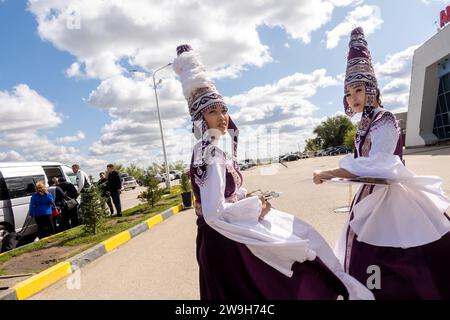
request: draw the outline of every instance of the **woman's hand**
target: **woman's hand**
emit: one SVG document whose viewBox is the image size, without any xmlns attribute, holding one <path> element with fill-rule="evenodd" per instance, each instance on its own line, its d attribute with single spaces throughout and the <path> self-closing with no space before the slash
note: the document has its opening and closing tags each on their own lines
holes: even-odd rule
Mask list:
<svg viewBox="0 0 450 320">
<path fill-rule="evenodd" d="M 263 219 L 265 215 L 269 212 L 271 208 L 271 204 L 262 196 L 259 196 L 259 198 L 262 204 L 262 208 L 261 213 L 259 219 Z"/>
<path fill-rule="evenodd" d="M 317 170 L 313 171 L 313 182 L 316 184 L 321 184 L 323 183 L 323 179 L 336 178 L 348 178 L 346 179 L 358 177 L 357 176 L 341 168 L 335 168 L 337 169 L 325 170 Z"/>
<path fill-rule="evenodd" d="M 314 171 L 313 172 L 313 182 L 316 184 L 321 184 L 324 182 L 321 180 L 323 172 L 322 170 L 316 170 Z"/>
</svg>

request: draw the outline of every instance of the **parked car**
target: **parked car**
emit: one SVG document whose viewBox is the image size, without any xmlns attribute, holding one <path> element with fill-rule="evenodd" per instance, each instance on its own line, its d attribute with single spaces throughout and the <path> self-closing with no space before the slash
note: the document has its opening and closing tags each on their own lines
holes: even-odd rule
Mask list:
<svg viewBox="0 0 450 320">
<path fill-rule="evenodd" d="M 345 146 L 339 146 L 330 151 L 330 155 L 334 155 L 345 154 L 352 153 L 353 151 Z"/>
<path fill-rule="evenodd" d="M 165 173 L 163 174 L 156 174 L 155 177 L 159 182 L 165 182 L 166 180 L 166 175 Z M 170 180 L 174 180 L 175 179 L 174 175 L 169 173 L 169 178 Z"/>
<path fill-rule="evenodd" d="M 309 158 L 309 154 L 306 152 L 302 152 L 304 153 L 300 153 L 297 155 L 301 158 L 299 159 L 304 159 Z"/>
<path fill-rule="evenodd" d="M 296 161 L 300 159 L 300 157 L 296 154 L 289 154 L 285 156 L 280 160 L 285 161 Z"/>
<path fill-rule="evenodd" d="M 175 177 L 173 178 L 175 179 L 181 179 L 182 173 L 181 171 L 176 170 L 172 170 L 168 172 Z M 172 178 L 171 180 L 173 180 Z"/>
<path fill-rule="evenodd" d="M 138 185 L 134 177 L 128 176 L 123 178 L 122 179 L 122 187 L 124 190 L 129 189 L 135 189 Z"/>
<path fill-rule="evenodd" d="M 243 163 L 246 163 L 248 167 L 249 168 L 253 167 L 257 165 L 256 161 L 255 161 L 251 159 L 247 159 L 243 161 L 245 162 Z"/>
<path fill-rule="evenodd" d="M 329 155 L 330 151 L 331 151 L 336 147 L 328 147 L 328 148 L 317 151 L 315 154 L 316 157 L 327 156 Z"/>
<path fill-rule="evenodd" d="M 1 247 L 3 238 L 9 233 L 14 232 L 23 232 L 22 237 L 31 237 L 37 234 L 37 226 L 34 220 L 27 220 L 28 213 L 31 196 L 35 191 L 35 183 L 39 181 L 44 181 L 47 186 L 49 178 L 58 177 L 56 178 L 64 177 L 69 183 L 76 184 L 76 177 L 71 168 L 60 163 L 52 162 L 0 162 L 0 249 Z"/>
<path fill-rule="evenodd" d="M 240 170 L 244 171 L 245 170 L 251 167 L 246 163 L 244 162 L 240 162 L 239 164 Z"/>
</svg>

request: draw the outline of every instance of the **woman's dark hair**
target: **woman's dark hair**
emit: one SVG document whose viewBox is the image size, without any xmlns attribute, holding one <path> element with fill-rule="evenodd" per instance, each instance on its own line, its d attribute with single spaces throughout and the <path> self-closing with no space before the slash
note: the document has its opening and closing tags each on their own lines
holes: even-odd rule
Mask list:
<svg viewBox="0 0 450 320">
<path fill-rule="evenodd" d="M 376 97 L 377 103 L 380 105 L 378 106 L 382 106 L 381 95 L 381 93 L 379 89 L 377 87 L 376 92 L 377 92 Z"/>
</svg>

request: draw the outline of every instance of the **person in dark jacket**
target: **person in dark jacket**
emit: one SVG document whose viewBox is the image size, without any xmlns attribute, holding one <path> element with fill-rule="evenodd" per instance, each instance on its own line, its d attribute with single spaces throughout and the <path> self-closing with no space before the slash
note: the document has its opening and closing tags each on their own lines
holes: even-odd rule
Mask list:
<svg viewBox="0 0 450 320">
<path fill-rule="evenodd" d="M 65 212 L 64 207 L 64 203 L 65 195 L 63 190 L 57 185 L 58 181 L 58 178 L 54 177 L 48 180 L 49 188 L 48 187 L 48 192 L 54 197 L 54 201 L 56 206 L 60 213 L 60 215 L 54 216 L 52 217 L 54 226 L 56 232 L 65 230 L 66 229 L 61 230 L 62 224 L 62 220 L 63 220 L 62 216 L 67 215 L 67 212 Z"/>
<path fill-rule="evenodd" d="M 49 236 L 55 233 L 54 227 L 52 219 L 52 208 L 55 204 L 53 196 L 49 193 L 43 181 L 38 181 L 36 184 L 36 193 L 32 195 L 30 202 L 29 211 L 30 216 L 34 218 L 36 222 L 38 230 L 38 238 L 41 239 Z"/>
<path fill-rule="evenodd" d="M 73 208 L 67 211 L 67 215 L 63 215 L 61 223 L 61 229 L 64 230 L 75 227 L 79 225 L 78 212 L 78 206 L 74 206 Z M 60 177 L 58 181 L 58 185 L 64 192 L 66 197 L 77 200 L 78 194 L 77 190 L 73 184 L 66 181 L 65 177 Z"/>
<path fill-rule="evenodd" d="M 97 185 L 101 192 L 101 194 L 108 206 L 110 213 L 110 215 L 113 215 L 114 211 L 110 195 L 111 195 L 108 186 L 108 178 L 107 180 L 106 175 L 104 172 L 100 172 L 99 176 L 100 178 L 98 182 L 97 181 Z"/>
<path fill-rule="evenodd" d="M 120 217 L 122 216 L 121 204 L 120 197 L 122 186 L 121 180 L 118 172 L 114 169 L 114 165 L 112 164 L 108 164 L 107 166 L 108 178 L 108 188 L 110 192 L 111 196 L 113 202 L 117 212 L 117 216 Z"/>
</svg>

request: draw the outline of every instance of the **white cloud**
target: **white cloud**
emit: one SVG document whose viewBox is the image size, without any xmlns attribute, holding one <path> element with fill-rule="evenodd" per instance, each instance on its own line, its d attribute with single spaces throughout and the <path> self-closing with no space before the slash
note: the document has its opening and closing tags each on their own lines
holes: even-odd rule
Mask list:
<svg viewBox="0 0 450 320">
<path fill-rule="evenodd" d="M 339 7 L 343 7 L 353 5 L 359 5 L 364 2 L 362 1 L 364 0 L 332 0 L 332 2 L 335 6 Z"/>
<path fill-rule="evenodd" d="M 387 108 L 397 112 L 407 111 L 409 99 L 409 93 L 411 76 L 412 60 L 414 52 L 420 45 L 414 45 L 416 46 L 411 46 L 400 52 L 394 54 L 388 55 L 383 63 L 377 63 L 374 65 L 375 71 L 379 79 L 379 82 L 384 82 L 386 83 L 381 89 L 383 103 Z"/>
<path fill-rule="evenodd" d="M 327 41 L 326 45 L 327 49 L 331 49 L 337 47 L 339 43 L 342 38 L 348 38 L 351 30 L 359 26 L 363 27 L 366 36 L 372 34 L 376 29 L 380 28 L 383 21 L 381 17 L 380 11 L 379 7 L 375 6 L 364 5 L 354 9 L 353 11 L 349 12 L 342 23 L 338 24 L 335 28 L 330 31 L 326 31 Z"/>
<path fill-rule="evenodd" d="M 163 159 L 159 126 L 156 114 L 154 94 L 150 88 L 147 80 L 141 78 L 135 79 L 119 77 L 101 82 L 103 83 L 89 96 L 89 102 L 101 108 L 106 108 L 114 119 L 111 123 L 104 126 L 101 137 L 90 147 L 91 156 L 120 155 L 126 163 L 135 162 L 139 159 L 140 163 L 146 164 Z M 326 70 L 320 69 L 308 74 L 296 73 L 290 76 L 283 78 L 272 84 L 253 88 L 247 92 L 230 97 L 224 97 L 228 104 L 239 109 L 231 115 L 241 130 L 242 142 L 247 140 L 246 132 L 265 132 L 272 129 L 277 129 L 283 137 L 282 147 L 286 149 L 290 134 L 299 137 L 308 135 L 319 122 L 312 115 L 318 108 L 307 100 L 315 95 L 318 89 L 336 85 L 338 81 L 326 74 Z M 183 96 L 180 83 L 173 79 L 165 79 L 158 91 L 167 150 L 170 161 L 179 160 L 190 161 L 190 156 L 194 142 L 188 112 L 187 104 Z"/>
<path fill-rule="evenodd" d="M 34 130 L 53 127 L 62 123 L 62 118 L 54 110 L 53 104 L 33 90 L 29 88 L 26 84 L 18 84 L 11 92 L 7 91 L 0 91 L 0 119 L 2 119 L 2 125 L 0 129 L 0 133 L 18 130 Z"/>
<path fill-rule="evenodd" d="M 81 67 L 80 63 L 76 62 L 73 62 L 70 67 L 66 70 L 66 74 L 69 78 L 76 77 L 80 78 L 84 77 L 82 70 L 81 72 Z"/>
<path fill-rule="evenodd" d="M 179 0 L 159 1 L 136 0 L 128 2 L 117 0 L 80 0 L 68 2 L 61 0 L 29 0 L 29 10 L 37 19 L 39 36 L 61 50 L 71 53 L 75 60 L 66 70 L 67 77 L 101 79 L 101 83 L 86 99 L 92 105 L 107 111 L 112 118 L 111 122 L 103 127 L 102 136 L 90 146 L 91 157 L 102 157 L 120 155 L 124 161 L 140 159 L 147 162 L 153 159 L 161 159 L 161 144 L 152 82 L 138 75 L 129 78 L 125 69 L 134 68 L 150 71 L 173 60 L 176 46 L 183 43 L 190 43 L 201 56 L 213 79 L 238 77 L 243 71 L 252 66 L 260 67 L 273 61 L 268 47 L 261 42 L 257 29 L 262 26 L 283 28 L 292 41 L 298 40 L 308 44 L 311 40 L 311 34 L 329 22 L 335 7 L 359 5 L 360 0 L 286 0 L 281 4 L 277 0 L 256 1 L 205 1 L 199 2 Z M 234 115 L 248 125 L 247 112 L 255 108 L 261 122 L 271 118 L 273 126 L 285 131 L 308 127 L 314 121 L 309 119 L 316 108 L 308 99 L 316 93 L 317 88 L 333 85 L 335 80 L 326 75 L 325 71 L 316 70 L 312 75 L 295 74 L 267 87 L 275 96 L 261 92 L 267 99 L 262 108 L 268 112 L 265 117 L 258 108 L 258 88 L 245 94 L 229 98 L 235 104 L 239 103 L 240 111 Z M 175 154 L 189 146 L 187 137 L 192 138 L 186 102 L 182 94 L 180 83 L 174 79 L 167 79 L 168 75 L 173 76 L 173 72 L 169 69 L 158 74 L 164 81 L 158 92 L 168 153 Z M 79 23 L 75 28 L 69 26 L 74 17 L 73 12 Z M 294 117 L 289 123 L 287 116 Z"/>
<path fill-rule="evenodd" d="M 76 142 L 82 140 L 84 140 L 86 137 L 83 131 L 78 131 L 76 135 L 72 136 L 67 136 L 58 138 L 55 140 L 59 143 L 67 143 Z"/>
<path fill-rule="evenodd" d="M 425 4 L 428 5 L 431 3 L 436 2 L 444 3 L 444 4 L 448 3 L 448 0 L 421 0 L 419 1 Z"/>
<path fill-rule="evenodd" d="M 10 91 L 0 91 L 0 119 L 2 119 L 2 125 L 0 128 L 0 150 L 5 150 L 5 152 L 0 152 L 0 161 L 55 161 L 69 164 L 73 162 L 77 162 L 87 164 L 91 160 L 85 160 L 78 149 L 59 145 L 60 140 L 56 137 L 56 143 L 50 140 L 42 133 L 42 129 L 54 128 L 58 126 L 63 122 L 62 115 L 55 112 L 55 106 L 44 97 L 34 90 L 30 88 L 25 84 L 19 84 Z M 79 132 L 76 137 L 81 138 L 85 133 Z M 62 140 L 70 138 L 71 137 L 63 137 Z"/>
<path fill-rule="evenodd" d="M 175 47 L 182 43 L 190 43 L 203 57 L 207 68 L 213 72 L 220 70 L 219 77 L 235 77 L 247 66 L 260 66 L 272 60 L 268 47 L 261 43 L 257 30 L 261 25 L 283 28 L 291 38 L 310 43 L 311 33 L 320 28 L 328 22 L 335 7 L 353 5 L 360 2 L 352 0 L 285 0 L 281 6 L 277 0 L 257 1 L 206 1 L 198 2 L 178 0 L 155 2 L 157 1 L 136 0 L 128 2 L 117 0 L 104 1 L 98 0 L 79 0 L 70 2 L 61 0 L 30 0 L 28 8 L 38 21 L 38 32 L 41 38 L 50 42 L 59 49 L 70 52 L 78 59 L 65 71 L 69 77 L 82 76 L 104 79 L 123 73 L 127 62 L 150 71 L 172 60 L 175 55 Z M 74 28 L 69 26 L 74 17 L 80 23 Z"/>
<path fill-rule="evenodd" d="M 377 63 L 374 65 L 375 71 L 378 77 L 382 78 L 387 77 L 392 77 L 396 78 L 401 77 L 401 78 L 409 76 L 411 73 L 412 59 L 414 52 L 420 45 L 416 45 L 407 48 L 400 52 L 387 56 L 384 63 Z"/>
<path fill-rule="evenodd" d="M 262 134 L 262 140 L 272 130 L 279 130 L 280 153 L 284 153 L 292 149 L 296 150 L 298 142 L 302 146 L 305 139 L 310 136 L 313 130 L 323 119 L 314 117 L 313 113 L 319 108 L 307 100 L 316 94 L 319 89 L 338 85 L 339 81 L 327 75 L 325 69 L 318 69 L 309 74 L 297 73 L 279 80 L 274 84 L 256 87 L 242 94 L 227 98 L 228 103 L 239 107 L 239 111 L 231 115 L 232 119 L 238 123 L 243 141 L 251 141 L 253 136 Z"/>
<path fill-rule="evenodd" d="M 401 79 L 395 79 L 390 82 L 381 89 L 382 95 L 382 101 L 385 106 L 390 109 L 396 112 L 407 111 L 409 99 L 410 78 L 403 78 Z"/>
<path fill-rule="evenodd" d="M 0 152 L 0 162 L 9 162 L 24 161 L 24 157 L 17 152 L 13 150 L 10 151 L 5 153 Z"/>
</svg>

